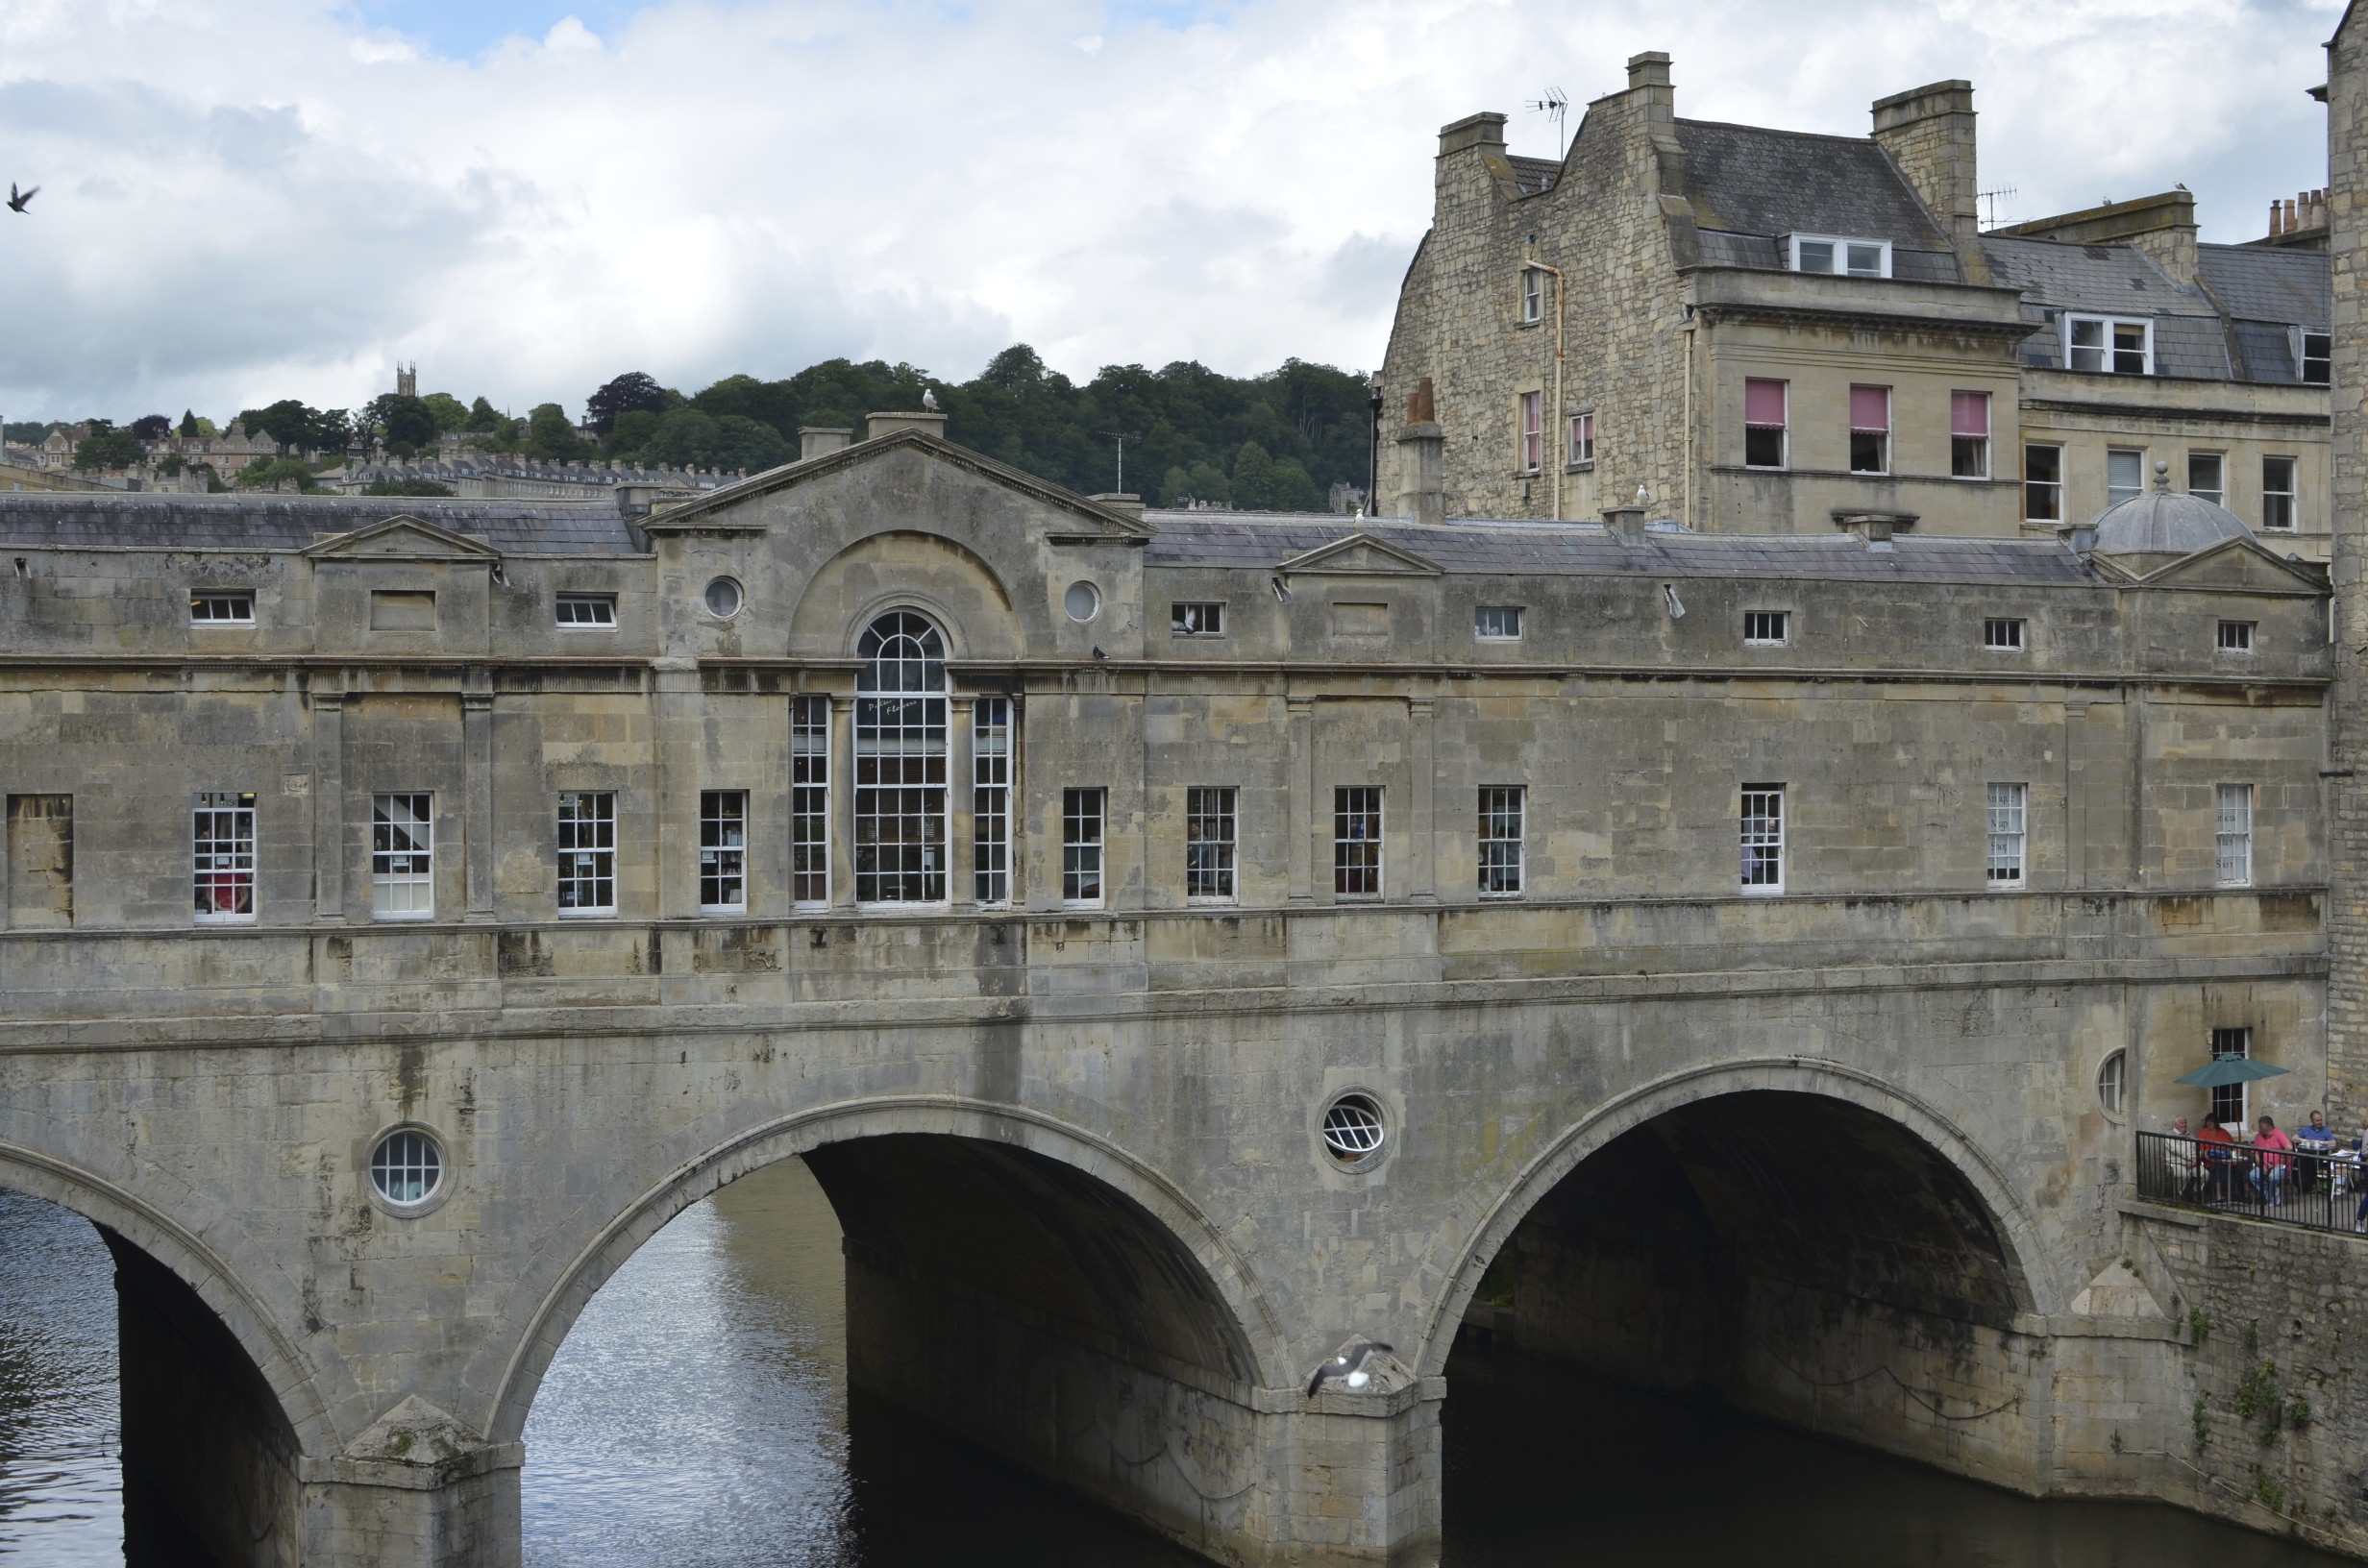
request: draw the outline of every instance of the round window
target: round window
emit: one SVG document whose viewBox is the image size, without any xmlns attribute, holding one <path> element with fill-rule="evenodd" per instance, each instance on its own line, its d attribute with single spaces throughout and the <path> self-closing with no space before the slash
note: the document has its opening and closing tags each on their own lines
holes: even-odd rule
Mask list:
<svg viewBox="0 0 2368 1568">
<path fill-rule="evenodd" d="M 1093 583 L 1081 580 L 1072 584 L 1065 593 L 1064 605 L 1067 614 L 1073 621 L 1081 623 L 1090 622 L 1098 614 L 1100 595 Z"/>
<path fill-rule="evenodd" d="M 720 619 L 728 619 L 737 614 L 743 605 L 743 589 L 736 580 L 728 576 L 719 576 L 711 581 L 704 590 L 703 600 L 708 612 Z"/>
<path fill-rule="evenodd" d="M 2127 1069 L 2126 1051 L 2117 1049 L 2107 1056 L 2101 1065 L 2097 1080 L 2097 1093 L 2102 1108 L 2110 1115 L 2118 1117 L 2122 1114 L 2125 1098 Z"/>
<path fill-rule="evenodd" d="M 425 1132 L 404 1128 L 383 1136 L 372 1155 L 370 1170 L 374 1189 L 388 1203 L 399 1208 L 416 1208 L 429 1202 L 439 1191 L 444 1172 L 444 1158 L 434 1139 Z"/>
<path fill-rule="evenodd" d="M 1386 1134 L 1381 1108 L 1371 1097 L 1361 1093 L 1346 1093 L 1332 1103 L 1324 1113 L 1320 1131 L 1328 1154 L 1345 1165 L 1363 1163 L 1381 1149 Z"/>
</svg>

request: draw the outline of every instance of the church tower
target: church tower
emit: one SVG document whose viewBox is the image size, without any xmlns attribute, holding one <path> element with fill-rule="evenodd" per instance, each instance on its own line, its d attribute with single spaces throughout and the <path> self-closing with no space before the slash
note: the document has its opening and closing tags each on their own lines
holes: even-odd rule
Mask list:
<svg viewBox="0 0 2368 1568">
<path fill-rule="evenodd" d="M 396 391 L 399 396 L 414 398 L 418 396 L 417 389 L 416 361 L 407 366 L 399 362 L 396 368 L 397 381 Z"/>
</svg>

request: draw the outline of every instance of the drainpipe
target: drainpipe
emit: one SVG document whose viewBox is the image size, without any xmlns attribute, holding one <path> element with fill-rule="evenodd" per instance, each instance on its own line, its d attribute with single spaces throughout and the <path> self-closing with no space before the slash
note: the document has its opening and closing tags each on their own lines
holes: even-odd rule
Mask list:
<svg viewBox="0 0 2368 1568">
<path fill-rule="evenodd" d="M 1551 517 L 1556 521 L 1562 520 L 1562 479 L 1566 465 L 1562 453 L 1567 452 L 1567 418 L 1563 400 L 1563 364 L 1565 354 L 1564 275 L 1561 270 L 1537 260 L 1534 235 L 1523 266 L 1543 272 L 1553 278 L 1555 304 L 1555 342 L 1552 384 L 1553 432 L 1542 431 L 1542 449 L 1549 445 L 1559 450 L 1550 462 Z M 1542 462 L 1547 458 L 1546 451 L 1541 450 Z"/>
</svg>

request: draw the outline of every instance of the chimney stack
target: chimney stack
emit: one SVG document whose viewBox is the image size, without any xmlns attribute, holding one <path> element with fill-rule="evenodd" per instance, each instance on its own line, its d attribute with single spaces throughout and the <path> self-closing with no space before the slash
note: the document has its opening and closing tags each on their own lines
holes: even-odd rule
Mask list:
<svg viewBox="0 0 2368 1568">
<path fill-rule="evenodd" d="M 852 433 L 851 427 L 800 427 L 799 431 L 801 446 L 801 462 L 841 450 L 851 444 Z"/>
<path fill-rule="evenodd" d="M 1424 526 L 1437 526 L 1444 522 L 1443 472 L 1443 432 L 1436 417 L 1434 386 L 1431 378 L 1423 377 L 1407 399 L 1406 424 L 1397 436 L 1399 479 L 1398 512 Z"/>
<path fill-rule="evenodd" d="M 1948 234 L 1967 282 L 1988 282 L 1980 247 L 1976 123 L 1971 82 L 1952 79 L 1878 99 L 1872 106 L 1873 139 L 1887 152 Z"/>
<path fill-rule="evenodd" d="M 1674 119 L 1674 99 L 1669 54 L 1660 51 L 1645 51 L 1630 57 L 1627 62 L 1628 91 L 1638 102 L 1644 119 L 1665 122 Z"/>
</svg>

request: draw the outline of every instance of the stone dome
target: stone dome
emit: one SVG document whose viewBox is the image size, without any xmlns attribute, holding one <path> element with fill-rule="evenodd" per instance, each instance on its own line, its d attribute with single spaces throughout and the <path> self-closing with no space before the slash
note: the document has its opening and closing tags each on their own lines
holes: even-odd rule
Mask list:
<svg viewBox="0 0 2368 1568">
<path fill-rule="evenodd" d="M 2231 538 L 2251 538 L 2252 530 L 2238 517 L 2222 506 L 2193 495 L 2171 490 L 2167 463 L 2157 462 L 2152 489 L 2107 508 L 2087 526 L 2094 530 L 2093 552 L 2105 555 L 2179 557 L 2206 549 Z"/>
</svg>

